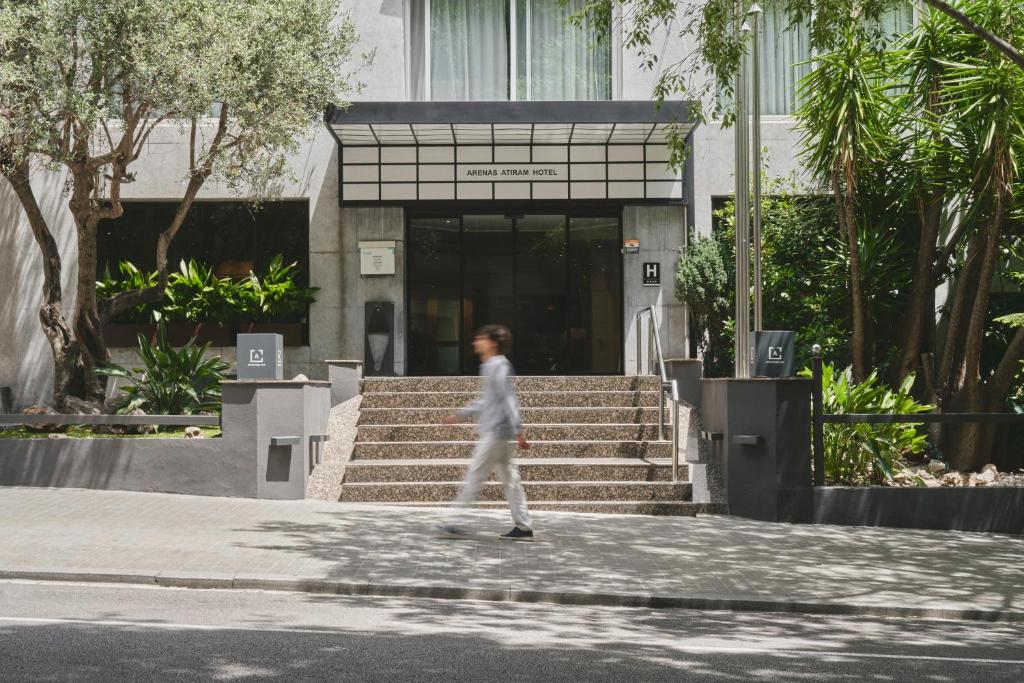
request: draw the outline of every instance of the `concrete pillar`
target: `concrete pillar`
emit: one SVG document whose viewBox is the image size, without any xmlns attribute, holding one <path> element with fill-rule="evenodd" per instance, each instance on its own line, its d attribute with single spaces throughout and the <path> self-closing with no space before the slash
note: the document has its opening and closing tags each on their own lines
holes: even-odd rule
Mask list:
<svg viewBox="0 0 1024 683">
<path fill-rule="evenodd" d="M 358 360 L 327 360 L 329 382 L 331 386 L 331 408 L 360 394 L 360 382 L 363 376 L 363 362 Z"/>
<path fill-rule="evenodd" d="M 705 379 L 702 383 L 702 415 L 705 432 L 717 439 L 710 442 L 705 469 L 692 468 L 691 475 L 707 479 L 713 495 L 717 486 L 723 486 L 729 514 L 758 520 L 797 522 L 810 520 L 813 493 L 810 463 L 810 380 L 806 379 Z M 694 482 L 695 496 L 699 486 Z"/>
<path fill-rule="evenodd" d="M 703 365 L 700 359 L 670 358 L 665 360 L 669 380 L 675 379 L 678 384 L 681 399 L 692 406 L 699 408 L 701 404 L 701 380 L 703 376 Z"/>
<path fill-rule="evenodd" d="M 660 321 L 659 329 L 665 357 L 684 357 L 686 353 L 684 308 L 675 296 L 675 276 L 680 250 L 686 244 L 685 207 L 681 205 L 626 206 L 623 211 L 623 238 L 640 240 L 640 253 L 623 255 L 624 283 L 624 369 L 627 375 L 636 374 L 636 313 L 643 308 L 654 304 Z M 660 264 L 661 286 L 643 286 L 643 263 L 656 262 Z M 645 337 L 642 341 L 646 358 L 647 341 Z"/>
<path fill-rule="evenodd" d="M 406 321 L 405 294 L 405 216 L 403 207 L 369 206 L 365 207 L 341 207 L 341 228 L 343 260 L 340 302 L 343 307 L 343 318 L 341 352 L 347 358 L 364 358 L 365 305 L 367 301 L 394 302 L 395 308 L 394 370 L 396 375 L 405 375 Z M 375 241 L 396 240 L 396 271 L 394 276 L 360 276 L 358 243 L 362 241 Z"/>
<path fill-rule="evenodd" d="M 222 423 L 225 436 L 241 443 L 240 447 L 254 454 L 256 469 L 256 497 L 263 499 L 304 499 L 309 476 L 313 437 L 327 433 L 330 407 L 330 382 L 285 380 L 281 381 L 222 381 Z"/>
</svg>

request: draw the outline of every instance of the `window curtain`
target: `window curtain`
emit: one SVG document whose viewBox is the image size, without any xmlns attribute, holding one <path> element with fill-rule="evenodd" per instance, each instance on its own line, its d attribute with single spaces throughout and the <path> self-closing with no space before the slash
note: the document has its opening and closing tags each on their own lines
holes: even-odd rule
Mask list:
<svg viewBox="0 0 1024 683">
<path fill-rule="evenodd" d="M 438 101 L 508 100 L 509 95 L 508 35 L 509 31 L 508 0 L 430 0 L 430 100 Z"/>
<path fill-rule="evenodd" d="M 520 98 L 536 100 L 605 100 L 611 98 L 612 78 L 612 67 L 611 41 L 606 32 L 600 33 L 590 23 L 578 28 L 568 24 L 569 17 L 584 8 L 588 0 L 571 0 L 564 6 L 554 0 L 518 0 L 520 34 L 529 31 L 530 50 L 525 49 L 524 36 L 520 36 L 518 76 Z M 527 93 L 524 81 L 527 77 L 527 60 L 529 60 L 529 92 Z M 528 3 L 529 20 L 526 20 Z"/>
<path fill-rule="evenodd" d="M 790 26 L 790 21 L 779 2 L 766 2 L 759 38 L 761 114 L 766 115 L 787 115 L 793 113 L 796 103 L 796 93 L 799 81 L 812 69 L 809 61 L 811 57 L 809 25 Z"/>
</svg>

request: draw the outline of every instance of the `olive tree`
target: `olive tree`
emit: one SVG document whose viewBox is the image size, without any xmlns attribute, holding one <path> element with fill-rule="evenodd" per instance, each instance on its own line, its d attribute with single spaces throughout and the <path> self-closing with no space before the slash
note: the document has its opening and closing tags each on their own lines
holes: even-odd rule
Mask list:
<svg viewBox="0 0 1024 683">
<path fill-rule="evenodd" d="M 109 360 L 101 325 L 127 309 L 160 299 L 168 279 L 167 251 L 201 188 L 212 178 L 250 196 L 265 196 L 287 170 L 286 157 L 321 118 L 328 103 L 341 104 L 353 85 L 347 65 L 358 37 L 349 16 L 338 14 L 334 0 L 11 0 L 0 4 L 0 170 L 19 199 L 43 260 L 43 298 L 38 317 L 52 350 L 55 369 L 54 400 L 65 409 L 100 398 L 101 387 L 93 372 L 96 364 Z M 122 215 L 122 187 L 136 179 L 135 166 L 152 134 L 161 127 L 176 128 L 188 150 L 186 167 L 180 169 L 185 184 L 174 218 L 163 228 L 154 247 L 158 275 L 156 285 L 99 300 L 96 293 L 98 223 Z M 31 184 L 32 173 L 38 168 L 66 173 L 67 206 L 74 221 L 77 252 L 74 310 L 65 305 L 61 290 L 62 252 Z"/>
</svg>

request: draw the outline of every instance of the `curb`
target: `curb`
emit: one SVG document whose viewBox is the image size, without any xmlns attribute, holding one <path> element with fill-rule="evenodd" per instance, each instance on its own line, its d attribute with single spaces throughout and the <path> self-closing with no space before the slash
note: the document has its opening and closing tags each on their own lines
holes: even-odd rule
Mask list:
<svg viewBox="0 0 1024 683">
<path fill-rule="evenodd" d="M 263 590 L 356 596 L 421 598 L 453 600 L 558 604 L 563 605 L 774 613 L 844 616 L 894 617 L 985 622 L 1024 623 L 1024 611 L 929 607 L 879 606 L 840 603 L 689 596 L 657 596 L 642 594 L 537 591 L 494 588 L 467 588 L 455 586 L 347 582 L 323 577 L 306 577 L 219 573 L 179 572 L 108 572 L 92 570 L 0 570 L 0 580 L 21 580 L 142 585 L 197 589 Z"/>
</svg>

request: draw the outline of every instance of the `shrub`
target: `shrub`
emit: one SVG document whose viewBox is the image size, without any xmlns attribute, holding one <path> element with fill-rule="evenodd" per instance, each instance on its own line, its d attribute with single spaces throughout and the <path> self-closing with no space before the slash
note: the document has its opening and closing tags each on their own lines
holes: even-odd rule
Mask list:
<svg viewBox="0 0 1024 683">
<path fill-rule="evenodd" d="M 118 322 L 146 322 L 151 320 L 227 323 L 236 320 L 260 322 L 297 322 L 302 320 L 309 305 L 314 302 L 317 289 L 300 285 L 298 262 L 285 264 L 280 253 L 272 258 L 265 274 L 261 277 L 251 272 L 247 278 L 218 277 L 211 267 L 193 259 L 181 261 L 177 271 L 170 273 L 163 300 L 155 304 L 144 304 L 118 318 Z M 156 273 L 142 272 L 130 262 L 123 261 L 118 264 L 120 277 L 112 277 L 108 269 L 97 283 L 97 295 L 102 299 L 123 291 L 145 288 L 156 284 Z"/>
<path fill-rule="evenodd" d="M 156 342 L 152 343 L 143 335 L 138 335 L 138 356 L 144 367 L 131 370 L 115 365 L 108 365 L 96 370 L 97 374 L 125 379 L 129 384 L 123 390 L 127 400 L 118 412 L 127 413 L 138 408 L 151 415 L 169 414 L 219 413 L 221 401 L 220 383 L 230 365 L 218 357 L 203 358 L 209 344 L 196 347 L 194 338 L 178 350 L 168 344 L 165 322 L 159 321 L 157 325 Z"/>
<path fill-rule="evenodd" d="M 118 265 L 119 277 L 115 278 L 111 275 L 109 267 L 105 268 L 103 276 L 96 284 L 96 294 L 100 299 L 109 298 L 121 292 L 148 288 L 157 285 L 157 272 L 143 272 L 133 264 L 127 261 L 121 261 Z M 121 319 L 125 322 L 146 322 L 150 316 L 150 306 L 146 304 L 140 304 L 127 313 L 121 315 Z"/>
<path fill-rule="evenodd" d="M 824 429 L 825 479 L 827 485 L 860 485 L 881 484 L 892 480 L 894 474 L 906 468 L 904 455 L 923 452 L 927 444 L 926 436 L 918 432 L 919 423 L 883 425 L 863 424 L 825 424 Z M 934 407 L 918 403 L 910 394 L 914 381 L 913 375 L 907 377 L 897 392 L 880 383 L 876 369 L 860 384 L 853 384 L 851 368 L 838 372 L 832 364 L 824 363 L 822 376 L 823 408 L 825 413 L 838 414 L 866 413 L 875 414 L 915 414 L 929 411 Z M 805 369 L 800 374 L 805 377 L 811 377 L 810 369 Z"/>
<path fill-rule="evenodd" d="M 728 276 L 725 265 L 714 237 L 697 236 L 690 240 L 689 246 L 680 257 L 676 277 L 676 294 L 678 299 L 687 305 L 699 334 L 698 347 L 702 356 L 709 360 L 709 350 L 717 350 L 721 345 L 720 322 L 729 317 Z"/>
<path fill-rule="evenodd" d="M 156 317 L 171 320 L 186 320 L 192 322 L 226 322 L 252 307 L 251 303 L 253 296 L 250 280 L 237 281 L 230 278 L 218 278 L 209 266 L 191 259 L 180 261 L 179 270 L 170 274 L 165 294 L 166 302 L 155 309 Z"/>
<path fill-rule="evenodd" d="M 249 282 L 252 295 L 249 302 L 252 319 L 256 321 L 282 321 L 301 316 L 305 313 L 307 306 L 315 301 L 316 288 L 303 287 L 298 284 L 298 265 L 296 261 L 285 265 L 281 253 L 272 258 L 265 275 L 261 278 L 250 272 Z"/>
</svg>

